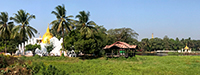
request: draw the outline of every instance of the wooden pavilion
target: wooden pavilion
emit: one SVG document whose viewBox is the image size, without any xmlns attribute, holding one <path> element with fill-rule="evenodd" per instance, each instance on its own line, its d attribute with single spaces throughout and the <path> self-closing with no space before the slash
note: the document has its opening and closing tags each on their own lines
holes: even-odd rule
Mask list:
<svg viewBox="0 0 200 75">
<path fill-rule="evenodd" d="M 111 55 L 110 53 L 106 53 L 107 57 L 114 57 L 112 56 L 116 57 L 123 56 L 128 57 L 129 55 L 133 55 L 130 57 L 135 56 L 135 49 L 137 45 L 130 45 L 124 42 L 118 41 L 110 45 L 107 45 L 102 49 L 107 50 L 112 50 Z M 117 55 L 112 55 L 114 54 L 113 51 L 113 50 L 117 50 Z M 131 51 L 133 53 L 128 53 L 127 51 Z"/>
</svg>

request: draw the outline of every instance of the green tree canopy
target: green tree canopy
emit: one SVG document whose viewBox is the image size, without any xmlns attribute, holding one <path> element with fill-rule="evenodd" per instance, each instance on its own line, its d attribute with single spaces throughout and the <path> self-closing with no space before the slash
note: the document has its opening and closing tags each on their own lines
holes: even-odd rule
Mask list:
<svg viewBox="0 0 200 75">
<path fill-rule="evenodd" d="M 87 13 L 84 11 L 80 11 L 78 15 L 75 17 L 79 19 L 79 20 L 76 27 L 77 27 L 78 30 L 81 30 L 79 31 L 87 37 L 85 38 L 91 37 L 91 36 L 94 34 L 92 33 L 97 31 L 95 27 L 93 27 L 97 24 L 93 21 L 89 21 L 90 12 L 87 12 Z"/>
<path fill-rule="evenodd" d="M 116 42 L 117 41 L 122 41 L 130 44 L 134 42 L 135 41 L 133 40 L 137 38 L 139 34 L 134 31 L 133 29 L 129 28 L 119 28 L 115 29 L 109 29 L 107 32 L 108 36 L 113 39 L 110 39 L 114 41 L 112 43 Z"/>
<path fill-rule="evenodd" d="M 9 19 L 8 14 L 7 12 L 1 12 L 0 17 L 0 37 L 4 39 L 5 43 L 5 54 L 7 51 L 6 47 L 7 45 L 7 40 L 10 40 L 12 32 L 11 31 L 14 26 L 13 22 L 8 22 L 8 17 Z"/>
<path fill-rule="evenodd" d="M 20 11 L 16 11 L 18 12 L 14 14 L 16 16 L 14 17 L 9 18 L 18 24 L 20 25 L 15 26 L 12 30 L 14 33 L 15 31 L 14 36 L 21 35 L 19 36 L 23 36 L 21 37 L 23 42 L 27 39 L 25 38 L 29 38 L 27 37 L 31 38 L 37 34 L 37 30 L 31 26 L 30 26 L 29 22 L 31 19 L 35 19 L 35 15 L 31 15 L 25 11 L 23 10 L 18 10 Z"/>
</svg>

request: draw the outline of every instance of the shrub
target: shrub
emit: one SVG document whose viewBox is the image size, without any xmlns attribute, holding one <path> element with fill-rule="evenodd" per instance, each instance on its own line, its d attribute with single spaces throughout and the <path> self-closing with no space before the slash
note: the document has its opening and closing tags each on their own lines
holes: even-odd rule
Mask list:
<svg viewBox="0 0 200 75">
<path fill-rule="evenodd" d="M 25 64 L 23 60 L 19 59 L 16 58 L 12 56 L 8 56 L 0 55 L 0 64 L 1 62 L 0 66 L 1 72 L 0 73 L 4 75 L 24 75 L 31 74 L 31 69 L 29 68 L 27 68 L 27 64 Z"/>
<path fill-rule="evenodd" d="M 34 52 L 36 48 L 42 49 L 41 48 L 41 46 L 36 44 L 34 45 L 30 44 L 25 46 L 25 51 L 32 50 L 30 51 Z"/>
<path fill-rule="evenodd" d="M 64 53 L 62 53 L 61 57 L 64 57 Z"/>
<path fill-rule="evenodd" d="M 31 63 L 33 64 L 29 67 L 34 71 L 31 73 L 35 74 L 39 74 L 40 73 L 44 75 L 66 75 L 66 72 L 58 69 L 54 66 L 53 65 L 45 66 L 44 63 L 40 62 L 38 63 Z"/>
<path fill-rule="evenodd" d="M 37 63 L 35 62 L 31 64 L 30 67 L 32 70 L 33 74 L 37 74 L 40 70 L 45 68 L 44 62 L 43 64 L 42 62 Z"/>
<path fill-rule="evenodd" d="M 28 66 L 24 65 L 19 65 L 17 64 L 11 67 L 8 67 L 2 70 L 1 71 L 2 74 L 5 75 L 27 75 L 32 74 L 32 70 L 26 67 Z"/>
<path fill-rule="evenodd" d="M 50 51 L 52 51 L 54 47 L 52 43 L 50 43 L 50 45 L 44 47 L 46 48 L 48 53 L 50 53 Z"/>
<path fill-rule="evenodd" d="M 0 68 L 6 68 L 4 67 L 8 66 L 8 64 L 4 55 L 2 53 L 0 56 L 0 61 L 1 65 L 0 63 Z"/>
<path fill-rule="evenodd" d="M 10 65 L 14 64 L 16 62 L 20 62 L 18 63 L 22 64 L 25 62 L 22 60 L 20 60 L 12 56 L 5 56 L 1 54 L 0 57 L 0 68 L 5 68 Z"/>
</svg>

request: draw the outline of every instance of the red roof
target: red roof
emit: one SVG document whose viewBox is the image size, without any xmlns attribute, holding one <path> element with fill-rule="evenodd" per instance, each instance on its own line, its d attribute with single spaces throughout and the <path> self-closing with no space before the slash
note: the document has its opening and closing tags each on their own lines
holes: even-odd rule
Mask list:
<svg viewBox="0 0 200 75">
<path fill-rule="evenodd" d="M 116 46 L 120 48 L 128 48 L 126 49 L 131 48 L 136 48 L 137 45 L 130 45 L 124 42 L 122 42 L 118 41 L 110 45 L 106 45 L 103 49 L 109 49 L 114 46 Z"/>
</svg>

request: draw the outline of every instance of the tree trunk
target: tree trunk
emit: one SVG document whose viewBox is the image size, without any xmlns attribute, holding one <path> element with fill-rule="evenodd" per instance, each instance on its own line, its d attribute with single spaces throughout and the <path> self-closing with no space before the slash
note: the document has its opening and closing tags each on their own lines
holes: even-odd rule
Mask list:
<svg viewBox="0 0 200 75">
<path fill-rule="evenodd" d="M 23 30 L 24 28 L 23 33 L 23 41 L 25 47 L 25 39 L 26 35 L 25 34 L 25 29 L 23 25 Z M 25 54 L 25 50 L 23 50 L 23 56 Z M 25 49 L 25 48 L 26 47 L 22 48 Z"/>
<path fill-rule="evenodd" d="M 62 26 L 62 36 L 63 38 L 62 49 L 64 52 L 64 28 Z"/>
<path fill-rule="evenodd" d="M 5 53 L 7 53 L 7 49 L 6 46 L 7 48 L 7 43 L 5 39 Z"/>
</svg>

